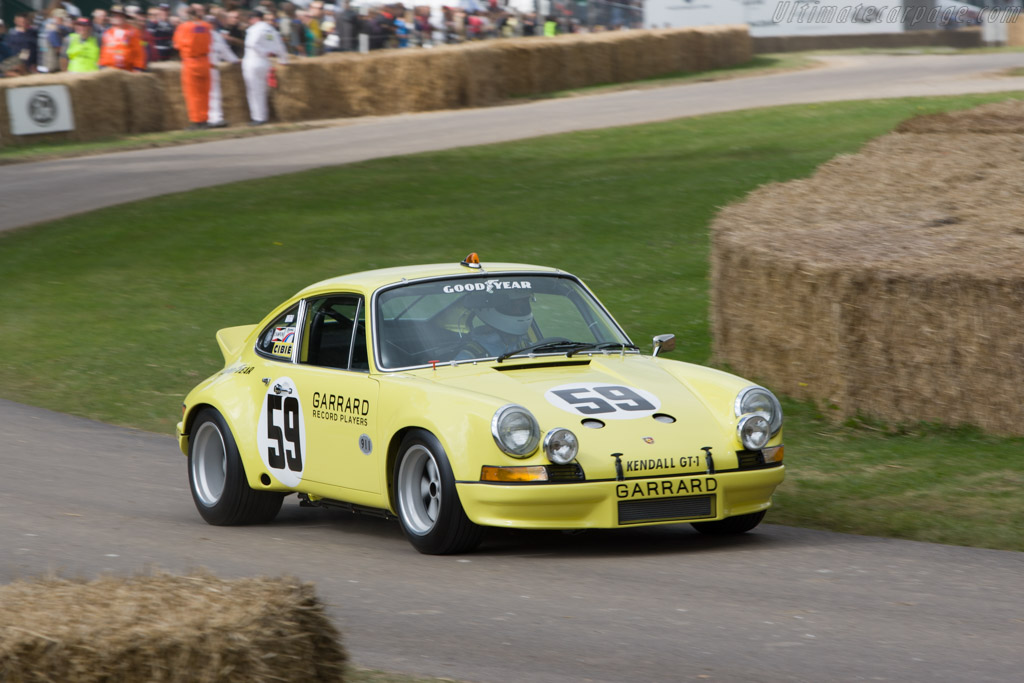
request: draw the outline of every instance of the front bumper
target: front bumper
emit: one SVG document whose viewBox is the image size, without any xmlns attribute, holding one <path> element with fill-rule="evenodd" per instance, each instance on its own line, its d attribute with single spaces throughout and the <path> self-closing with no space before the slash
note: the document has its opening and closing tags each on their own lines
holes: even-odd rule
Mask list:
<svg viewBox="0 0 1024 683">
<path fill-rule="evenodd" d="M 184 455 L 188 455 L 188 434 L 184 434 L 184 426 L 183 422 L 178 422 L 176 426 L 176 434 L 180 449 Z"/>
<path fill-rule="evenodd" d="M 488 526 L 530 529 L 568 529 L 613 528 L 698 521 L 710 521 L 756 512 L 770 507 L 772 494 L 784 477 L 784 465 L 770 468 L 714 474 L 691 474 L 668 477 L 554 484 L 501 484 L 466 482 L 457 483 L 458 494 L 468 517 L 475 523 Z"/>
</svg>

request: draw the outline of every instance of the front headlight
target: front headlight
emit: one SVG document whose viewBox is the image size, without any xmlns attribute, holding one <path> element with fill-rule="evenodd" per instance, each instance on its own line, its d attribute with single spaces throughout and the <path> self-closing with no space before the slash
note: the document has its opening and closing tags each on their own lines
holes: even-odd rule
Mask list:
<svg viewBox="0 0 1024 683">
<path fill-rule="evenodd" d="M 510 456 L 518 458 L 525 458 L 535 451 L 540 439 L 540 431 L 538 423 L 532 414 L 524 407 L 512 403 L 497 410 L 491 421 L 492 435 L 499 448 Z"/>
<path fill-rule="evenodd" d="M 754 451 L 762 449 L 767 443 L 770 438 L 769 431 L 769 423 L 767 419 L 761 415 L 756 414 L 754 415 L 747 415 L 740 419 L 737 430 L 742 443 L 745 449 Z"/>
<path fill-rule="evenodd" d="M 557 428 L 548 432 L 545 437 L 543 447 L 548 458 L 553 464 L 564 465 L 570 463 L 576 457 L 578 450 L 578 440 L 574 433 L 564 428 Z"/>
<path fill-rule="evenodd" d="M 769 438 L 777 434 L 781 428 L 783 420 L 782 408 L 777 398 L 768 390 L 759 386 L 749 386 L 740 391 L 735 400 L 734 407 L 735 416 L 739 418 L 748 415 L 759 415 L 767 421 Z"/>
</svg>

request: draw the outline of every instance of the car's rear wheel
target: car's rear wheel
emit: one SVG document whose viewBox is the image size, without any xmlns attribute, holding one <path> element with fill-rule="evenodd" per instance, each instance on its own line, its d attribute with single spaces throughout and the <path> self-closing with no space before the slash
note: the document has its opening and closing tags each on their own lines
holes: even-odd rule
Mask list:
<svg viewBox="0 0 1024 683">
<path fill-rule="evenodd" d="M 758 512 L 726 518 L 722 520 L 707 522 L 695 522 L 690 525 L 699 532 L 708 535 L 736 535 L 750 531 L 760 524 L 767 512 L 763 510 Z"/>
<path fill-rule="evenodd" d="M 194 502 L 203 519 L 213 525 L 232 525 L 266 523 L 272 521 L 281 508 L 284 493 L 256 491 L 249 487 L 235 441 L 225 421 L 218 411 L 206 407 L 197 416 L 190 431 L 189 448 L 189 479 Z"/>
<path fill-rule="evenodd" d="M 398 513 L 404 533 L 415 548 L 424 554 L 451 554 L 469 551 L 479 544 L 482 529 L 467 518 L 457 493 L 454 478 L 445 452 L 439 441 L 430 433 L 420 430 L 416 430 L 406 435 L 402 442 L 396 459 L 393 479 Z"/>
</svg>

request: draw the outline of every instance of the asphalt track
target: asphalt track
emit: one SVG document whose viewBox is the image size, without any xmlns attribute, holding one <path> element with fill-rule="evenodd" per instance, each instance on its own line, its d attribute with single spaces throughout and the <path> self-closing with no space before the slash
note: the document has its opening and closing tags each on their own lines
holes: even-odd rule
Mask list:
<svg viewBox="0 0 1024 683">
<path fill-rule="evenodd" d="M 53 571 L 69 576 L 124 575 L 154 567 L 177 572 L 204 567 L 223 577 L 289 574 L 315 582 L 358 665 L 475 681 L 511 682 L 626 681 L 887 681 L 970 682 L 1019 680 L 1024 645 L 1024 554 L 853 536 L 767 525 L 744 537 L 722 541 L 699 536 L 686 525 L 576 535 L 493 531 L 477 553 L 456 558 L 417 555 L 393 522 L 298 507 L 292 497 L 275 524 L 259 527 L 223 528 L 206 526 L 194 509 L 187 486 L 185 461 L 172 437 L 127 430 L 0 400 L 3 475 L 0 479 L 0 583 Z"/>
<path fill-rule="evenodd" d="M 274 525 L 221 529 L 204 524 L 190 502 L 184 461 L 172 437 L 128 430 L 0 400 L 0 583 L 53 571 L 69 576 L 123 575 L 153 567 L 179 572 L 204 566 L 222 577 L 291 574 L 315 582 L 357 665 L 475 681 L 959 681 L 1018 681 L 1024 664 L 1024 554 L 880 539 L 765 525 L 739 539 L 715 540 L 696 535 L 685 525 L 579 535 L 491 531 L 478 553 L 462 557 L 425 557 L 414 552 L 393 522 L 299 508 L 291 499 Z M 804 101 L 1024 88 L 1022 80 L 976 76 L 1018 64 L 1022 56 L 1001 54 L 958 57 L 857 58 L 833 68 L 766 77 L 473 111 L 394 117 L 325 130 L 0 168 L 1 217 L 11 227 L 154 194 L 363 158 L 744 107 Z"/>
</svg>

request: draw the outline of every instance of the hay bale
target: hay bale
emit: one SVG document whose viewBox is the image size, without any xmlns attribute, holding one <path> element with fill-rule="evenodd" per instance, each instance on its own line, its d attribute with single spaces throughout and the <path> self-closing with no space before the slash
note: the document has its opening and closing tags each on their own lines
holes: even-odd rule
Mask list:
<svg viewBox="0 0 1024 683">
<path fill-rule="evenodd" d="M 87 141 L 108 138 L 123 134 L 128 130 L 128 107 L 124 95 L 123 81 L 133 75 L 122 71 L 111 69 L 89 74 L 67 74 L 68 84 L 71 91 L 76 120 L 76 141 Z"/>
<path fill-rule="evenodd" d="M 274 68 L 276 72 L 278 87 L 269 90 L 268 102 L 272 112 L 271 118 L 283 122 L 294 122 L 328 117 L 323 115 L 325 82 L 329 80 L 328 67 L 322 60 L 308 59 L 295 59 L 286 64 L 276 64 Z"/>
<path fill-rule="evenodd" d="M 688 59 L 694 66 L 694 71 L 705 71 L 710 69 L 713 61 L 710 53 L 713 47 L 709 32 L 701 27 L 692 31 L 690 41 L 688 47 Z"/>
<path fill-rule="evenodd" d="M 384 67 L 387 63 L 387 59 L 381 59 L 379 51 L 361 57 L 356 64 L 355 83 L 357 88 L 355 102 L 358 103 L 357 115 L 380 115 L 386 112 L 390 113 L 391 105 L 388 95 L 390 90 L 395 87 L 393 83 L 389 82 L 389 75 Z"/>
<path fill-rule="evenodd" d="M 790 395 L 819 402 L 838 417 L 865 415 L 893 423 L 924 421 L 975 425 L 996 433 L 1024 435 L 1024 334 L 1018 322 L 1024 314 L 1024 231 L 1016 221 L 1024 207 L 1024 133 L 973 133 L 990 124 L 1017 132 L 1011 111 L 1024 118 L 1019 102 L 904 126 L 926 131 L 929 125 L 943 133 L 894 133 L 870 143 L 857 155 L 840 157 L 821 167 L 812 178 L 767 186 L 722 211 L 712 225 L 712 322 L 715 358 Z M 949 133 L 947 126 L 970 133 Z"/>
<path fill-rule="evenodd" d="M 696 61 L 690 47 L 693 41 L 693 31 L 688 31 L 673 30 L 666 32 L 666 38 L 670 44 L 670 50 L 672 62 L 671 69 L 674 72 L 691 72 L 696 70 Z"/>
<path fill-rule="evenodd" d="M 222 106 L 225 120 L 231 124 L 247 123 L 250 119 L 245 86 L 240 63 L 224 64 L 218 66 L 221 84 Z"/>
<path fill-rule="evenodd" d="M 510 95 L 505 81 L 504 60 L 500 52 L 492 43 L 498 41 L 476 42 L 462 48 L 463 67 L 459 70 L 465 80 L 463 86 L 467 106 L 473 107 L 486 106 L 498 103 L 506 99 Z"/>
<path fill-rule="evenodd" d="M 159 83 L 162 94 L 162 105 L 163 111 L 162 130 L 178 130 L 187 126 L 189 121 L 181 84 L 180 63 L 172 62 L 158 62 L 150 65 L 150 73 L 156 77 Z"/>
<path fill-rule="evenodd" d="M 528 49 L 528 56 L 535 94 L 553 92 L 567 89 L 568 83 L 566 76 L 568 62 L 573 56 L 567 52 L 562 39 L 536 40 Z"/>
<path fill-rule="evenodd" d="M 613 82 L 613 66 L 614 52 L 609 41 L 605 38 L 606 34 L 600 33 L 596 34 L 589 34 L 579 43 L 580 49 L 579 59 L 586 65 L 586 85 L 600 85 Z"/>
<path fill-rule="evenodd" d="M 202 575 L 184 576 L 159 575 L 126 579 L 104 578 L 89 582 L 54 579 L 19 581 L 0 588 L 0 679 L 10 683 L 69 681 L 80 683 L 116 681 L 144 681 L 170 683 L 229 681 L 342 681 L 346 655 L 339 642 L 339 635 L 316 598 L 312 585 L 285 578 L 221 580 Z"/>
<path fill-rule="evenodd" d="M 613 50 L 613 78 L 615 82 L 629 82 L 642 78 L 642 57 L 646 42 L 645 37 L 647 32 L 626 31 L 628 32 L 615 32 L 610 39 Z"/>
<path fill-rule="evenodd" d="M 376 72 L 381 80 L 376 84 L 377 98 L 377 113 L 382 114 L 395 114 L 414 111 L 413 103 L 420 99 L 429 100 L 430 95 L 427 77 L 428 62 L 420 57 L 415 51 L 405 50 L 385 50 L 369 56 L 375 61 Z"/>
<path fill-rule="evenodd" d="M 424 65 L 423 86 L 417 93 L 411 104 L 411 111 L 419 111 L 457 108 L 467 106 L 468 96 L 465 86 L 467 79 L 466 74 L 472 67 L 471 61 L 464 52 L 450 47 L 421 51 L 429 54 L 419 56 Z"/>
<path fill-rule="evenodd" d="M 125 73 L 122 82 L 126 106 L 125 133 L 143 133 L 160 131 L 164 129 L 164 92 L 159 77 L 151 73 L 143 73 L 129 74 Z"/>
<path fill-rule="evenodd" d="M 536 41 L 532 39 L 498 40 L 494 48 L 498 64 L 498 69 L 504 85 L 503 89 L 507 97 L 519 97 L 539 93 L 539 76 L 536 66 L 531 45 Z"/>
<path fill-rule="evenodd" d="M 354 92 L 357 86 L 357 74 L 358 64 L 364 56 L 354 53 L 333 53 L 322 57 L 326 78 L 320 97 L 321 110 L 326 114 L 323 118 L 336 117 L 349 117 L 358 115 L 354 106 Z"/>
<path fill-rule="evenodd" d="M 1006 45 L 1017 47 L 1024 46 L 1024 21 L 1015 21 L 1006 23 L 1007 33 Z"/>
</svg>

